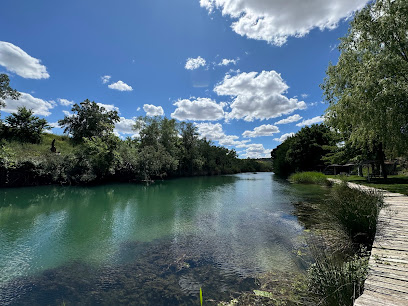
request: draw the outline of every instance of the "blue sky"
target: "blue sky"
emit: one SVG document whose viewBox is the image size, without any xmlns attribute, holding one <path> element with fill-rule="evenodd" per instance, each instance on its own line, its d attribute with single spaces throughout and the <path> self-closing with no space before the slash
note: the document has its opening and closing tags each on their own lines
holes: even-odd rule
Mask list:
<svg viewBox="0 0 408 306">
<path fill-rule="evenodd" d="M 72 102 L 79 103 L 87 99 L 103 104 L 109 109 L 116 108 L 120 113 L 121 121 L 115 130 L 120 136 L 130 136 L 136 133 L 131 128 L 135 117 L 147 115 L 163 115 L 180 120 L 195 122 L 201 134 L 219 144 L 236 149 L 241 157 L 265 157 L 289 134 L 298 131 L 302 126 L 319 121 L 327 105 L 322 103 L 322 91 L 318 85 L 322 83 L 329 61 L 336 63 L 339 54 L 336 48 L 340 37 L 345 36 L 352 13 L 362 8 L 368 0 L 311 0 L 307 1 L 287 0 L 169 0 L 111 1 L 99 0 L 75 1 L 59 1 L 3 0 L 0 15 L 0 73 L 7 73 L 11 80 L 11 86 L 23 93 L 19 101 L 6 101 L 6 107 L 1 110 L 3 118 L 23 105 L 33 109 L 35 113 L 53 123 L 69 114 Z M 56 127 L 52 132 L 61 134 L 62 130 Z"/>
</svg>

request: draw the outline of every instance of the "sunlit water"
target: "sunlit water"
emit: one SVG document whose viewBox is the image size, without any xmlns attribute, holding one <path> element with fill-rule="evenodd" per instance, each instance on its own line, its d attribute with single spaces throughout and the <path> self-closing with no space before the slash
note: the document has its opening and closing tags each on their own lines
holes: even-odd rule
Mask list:
<svg viewBox="0 0 408 306">
<path fill-rule="evenodd" d="M 294 213 L 293 202 L 322 198 L 325 192 L 323 188 L 314 186 L 300 187 L 278 179 L 271 173 L 260 173 L 212 177 L 187 178 L 158 182 L 148 186 L 133 184 L 120 184 L 91 187 L 44 187 L 9 189 L 0 189 L 0 304 L 126 304 L 130 303 L 155 305 L 186 304 L 196 303 L 199 289 L 203 288 L 206 296 L 216 300 L 227 299 L 235 292 L 256 289 L 255 275 L 269 271 L 294 272 L 306 269 L 295 253 L 305 242 L 300 238 L 304 230 Z"/>
</svg>

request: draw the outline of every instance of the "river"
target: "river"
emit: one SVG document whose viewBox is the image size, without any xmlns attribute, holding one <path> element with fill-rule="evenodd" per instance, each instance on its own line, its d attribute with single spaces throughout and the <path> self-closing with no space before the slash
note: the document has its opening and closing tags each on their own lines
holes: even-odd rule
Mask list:
<svg viewBox="0 0 408 306">
<path fill-rule="evenodd" d="M 157 182 L 148 186 L 137 184 L 114 184 L 91 187 L 70 187 L 48 186 L 0 190 L 0 304 L 7 305 L 132 304 L 165 305 L 197 304 L 199 288 L 203 288 L 204 298 L 210 300 L 227 300 L 238 292 L 257 289 L 256 275 L 270 271 L 286 273 L 305 271 L 305 265 L 296 255 L 296 250 L 304 246 L 303 234 L 304 228 L 297 218 L 293 203 L 301 201 L 317 201 L 324 197 L 325 191 L 323 187 L 291 185 L 287 181 L 276 178 L 273 173 L 245 173 L 225 176 L 185 178 Z"/>
</svg>

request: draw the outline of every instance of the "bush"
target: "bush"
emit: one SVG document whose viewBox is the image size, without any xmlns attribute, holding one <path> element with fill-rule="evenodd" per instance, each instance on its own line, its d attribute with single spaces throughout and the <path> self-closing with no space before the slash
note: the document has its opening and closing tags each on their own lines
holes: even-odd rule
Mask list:
<svg viewBox="0 0 408 306">
<path fill-rule="evenodd" d="M 383 205 L 383 197 L 381 193 L 373 189 L 350 188 L 345 181 L 344 182 L 334 187 L 331 195 L 328 200 L 328 208 L 333 215 L 349 236 L 353 242 L 359 243 L 363 243 L 371 245 L 375 238 L 378 215 Z"/>
<path fill-rule="evenodd" d="M 290 181 L 294 183 L 305 184 L 314 184 L 327 185 L 331 185 L 331 183 L 326 177 L 323 173 L 317 172 L 300 172 L 298 173 L 292 174 L 289 178 Z"/>
</svg>

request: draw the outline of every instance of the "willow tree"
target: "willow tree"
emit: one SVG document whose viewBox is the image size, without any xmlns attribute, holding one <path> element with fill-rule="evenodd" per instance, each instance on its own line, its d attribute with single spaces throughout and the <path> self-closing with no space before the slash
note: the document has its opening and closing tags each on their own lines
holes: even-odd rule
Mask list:
<svg viewBox="0 0 408 306">
<path fill-rule="evenodd" d="M 350 24 L 349 30 L 346 36 L 342 38 L 339 47 L 341 53 L 337 64 L 328 66 L 327 75 L 322 86 L 325 98 L 330 103 L 326 113 L 326 120 L 330 125 L 349 136 L 349 141 L 357 147 L 364 147 L 368 146 L 377 151 L 382 164 L 383 172 L 386 178 L 384 163 L 384 151 L 391 155 L 405 154 L 408 147 L 408 0 L 378 0 L 369 4 L 357 14 Z"/>
</svg>

